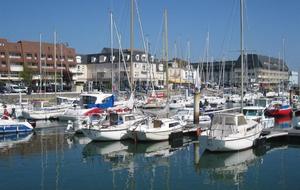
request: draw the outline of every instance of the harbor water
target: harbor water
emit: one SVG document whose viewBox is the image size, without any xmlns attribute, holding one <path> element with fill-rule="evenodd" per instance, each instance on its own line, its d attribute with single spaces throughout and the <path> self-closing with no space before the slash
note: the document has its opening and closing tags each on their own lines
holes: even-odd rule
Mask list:
<svg viewBox="0 0 300 190">
<path fill-rule="evenodd" d="M 237 152 L 227 153 L 212 153 L 203 151 L 203 146 L 197 137 L 189 136 L 176 140 L 151 143 L 135 143 L 131 141 L 101 142 L 93 142 L 81 135 L 72 135 L 65 133 L 66 123 L 52 122 L 41 122 L 36 125 L 41 126 L 34 133 L 6 135 L 0 135 L 0 176 L 1 190 L 12 189 L 91 189 L 223 189 L 297 189 L 300 184 L 299 180 L 300 163 L 300 143 L 293 143 L 283 140 L 265 143 L 255 148 Z M 298 123 L 299 118 L 295 117 L 291 120 L 277 120 L 277 127 L 290 127 Z"/>
</svg>

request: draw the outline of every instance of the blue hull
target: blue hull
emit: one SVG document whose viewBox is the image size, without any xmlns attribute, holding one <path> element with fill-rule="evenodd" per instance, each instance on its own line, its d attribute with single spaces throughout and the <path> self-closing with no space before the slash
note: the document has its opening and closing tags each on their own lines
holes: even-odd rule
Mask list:
<svg viewBox="0 0 300 190">
<path fill-rule="evenodd" d="M 33 129 L 28 127 L 28 126 L 20 124 L 22 125 L 20 125 L 16 124 L 18 125 L 0 125 L 0 134 L 7 133 L 14 133 L 25 132 L 29 132 L 33 130 Z"/>
</svg>

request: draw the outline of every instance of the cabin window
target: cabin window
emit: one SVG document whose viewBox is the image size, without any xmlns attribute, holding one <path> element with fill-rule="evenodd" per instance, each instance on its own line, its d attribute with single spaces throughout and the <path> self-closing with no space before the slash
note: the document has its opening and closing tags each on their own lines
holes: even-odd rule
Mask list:
<svg viewBox="0 0 300 190">
<path fill-rule="evenodd" d="M 244 115 L 249 116 L 256 116 L 257 115 L 257 111 L 255 110 L 245 110 L 243 111 Z"/>
<path fill-rule="evenodd" d="M 177 122 L 173 123 L 171 123 L 169 124 L 169 128 L 171 128 L 179 125 L 179 123 Z"/>
<path fill-rule="evenodd" d="M 135 120 L 135 117 L 133 116 L 126 116 L 125 119 L 125 121 L 128 121 Z"/>
<path fill-rule="evenodd" d="M 247 123 L 245 117 L 241 116 L 238 116 L 238 125 L 246 125 Z"/>
<path fill-rule="evenodd" d="M 247 132 L 254 129 L 256 126 L 256 125 L 253 126 L 246 129 Z"/>
<path fill-rule="evenodd" d="M 82 96 L 82 103 L 85 104 L 94 104 L 95 103 L 97 98 L 96 97 L 86 96 Z"/>
<path fill-rule="evenodd" d="M 233 117 L 225 117 L 225 125 L 236 125 L 235 120 Z"/>
</svg>

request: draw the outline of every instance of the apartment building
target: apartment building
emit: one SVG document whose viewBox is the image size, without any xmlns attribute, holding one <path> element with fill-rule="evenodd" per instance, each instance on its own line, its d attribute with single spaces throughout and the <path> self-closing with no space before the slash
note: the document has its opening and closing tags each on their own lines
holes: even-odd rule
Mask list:
<svg viewBox="0 0 300 190">
<path fill-rule="evenodd" d="M 86 65 L 86 79 L 87 83 L 92 82 L 95 89 L 96 88 L 102 88 L 111 89 L 112 85 L 115 90 L 129 88 L 129 84 L 128 81 L 131 77 L 130 70 L 130 55 L 131 53 L 129 49 L 124 49 L 121 51 L 118 49 L 113 49 L 113 57 L 111 52 L 111 48 L 103 48 L 101 53 L 90 54 L 84 55 L 79 55 L 81 60 L 82 64 Z M 165 77 L 164 70 L 164 64 L 158 61 L 155 57 L 140 50 L 134 50 L 133 55 L 133 75 L 135 83 L 141 86 L 145 86 L 153 82 L 154 85 L 163 85 Z"/>
<path fill-rule="evenodd" d="M 244 84 L 249 87 L 255 84 L 259 86 L 264 89 L 277 89 L 279 85 L 287 87 L 289 83 L 289 78 L 290 74 L 289 69 L 286 63 L 281 59 L 263 55 L 255 54 L 245 54 L 244 57 Z M 192 63 L 195 70 L 199 64 L 200 71 L 202 71 L 201 78 L 204 83 L 205 81 L 223 84 L 223 81 L 226 86 L 241 86 L 241 56 L 237 60 L 217 61 L 205 63 Z"/>
<path fill-rule="evenodd" d="M 45 81 L 42 83 L 54 83 L 54 78 L 56 72 L 57 74 L 57 81 L 61 80 L 65 72 L 66 73 L 71 72 L 76 66 L 76 59 L 75 61 L 76 54 L 75 49 L 69 47 L 65 44 L 56 44 L 56 48 L 53 43 L 42 43 L 30 41 L 26 41 L 10 42 L 6 39 L 1 38 L 0 41 L 0 81 L 9 82 L 18 82 L 24 80 L 20 77 L 20 73 L 24 70 L 24 67 L 28 67 L 29 71 L 32 72 L 32 85 L 38 85 L 40 80 Z M 54 58 L 54 54 L 55 48 L 56 50 L 56 58 Z M 56 59 L 56 65 L 54 60 L 54 59 Z M 71 76 L 73 74 L 67 74 Z"/>
</svg>

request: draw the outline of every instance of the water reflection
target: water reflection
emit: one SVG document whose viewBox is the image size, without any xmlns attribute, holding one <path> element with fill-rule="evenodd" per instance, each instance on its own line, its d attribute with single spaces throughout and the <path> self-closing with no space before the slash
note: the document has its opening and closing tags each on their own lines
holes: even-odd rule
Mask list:
<svg viewBox="0 0 300 190">
<path fill-rule="evenodd" d="M 17 144 L 19 143 L 23 143 L 27 142 L 32 138 L 33 134 L 32 132 L 26 133 L 28 132 L 23 132 L 25 133 L 18 133 L 4 134 L 0 134 L 0 148 L 11 148 Z"/>
<path fill-rule="evenodd" d="M 276 156 L 284 157 L 289 149 L 289 155 L 282 162 L 283 166 L 288 167 L 291 161 L 297 163 L 297 149 L 299 145 L 291 145 L 286 142 L 268 143 L 254 149 L 231 153 L 212 153 L 203 151 L 205 144 L 197 138 L 185 137 L 179 140 L 148 143 L 135 143 L 131 141 L 101 142 L 92 142 L 87 138 L 81 135 L 70 136 L 64 133 L 64 128 L 58 127 L 49 129 L 42 129 L 23 137 L 20 133 L 18 138 L 14 137 L 13 145 L 0 148 L 0 183 L 9 189 L 18 189 L 19 184 L 24 184 L 24 189 L 94 189 L 98 188 L 109 189 L 191 189 L 200 188 L 209 189 L 213 188 L 232 189 L 238 186 L 247 187 L 253 183 L 253 177 L 262 178 L 259 174 L 268 170 L 263 167 L 269 166 L 278 170 Z M 289 182 L 298 176 L 286 172 L 286 181 Z M 261 184 L 267 183 L 265 177 L 256 183 Z M 0 144 L 8 136 L 0 138 Z M 264 163 L 266 158 L 268 162 Z"/>
<path fill-rule="evenodd" d="M 240 184 L 243 180 L 243 176 L 247 171 L 251 165 L 259 164 L 263 159 L 256 155 L 253 149 L 249 149 L 243 151 L 227 153 L 215 153 L 205 152 L 202 156 L 199 163 L 202 170 L 206 170 L 209 176 L 211 183 L 214 183 L 214 181 L 219 181 L 221 180 L 225 182 L 232 182 L 235 184 Z"/>
</svg>

